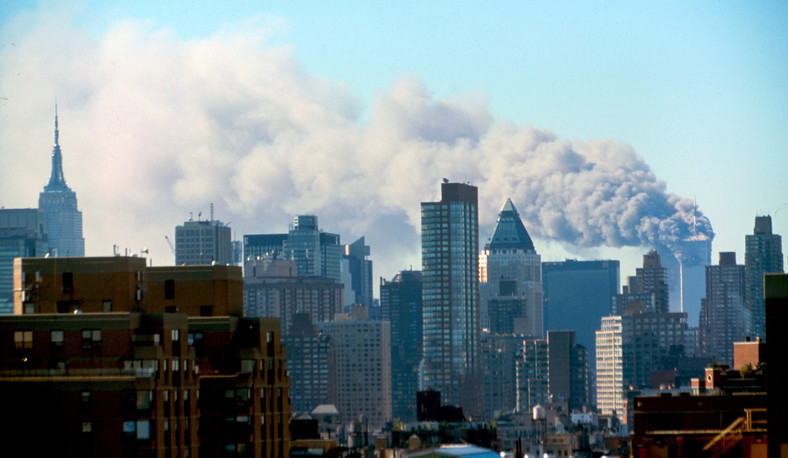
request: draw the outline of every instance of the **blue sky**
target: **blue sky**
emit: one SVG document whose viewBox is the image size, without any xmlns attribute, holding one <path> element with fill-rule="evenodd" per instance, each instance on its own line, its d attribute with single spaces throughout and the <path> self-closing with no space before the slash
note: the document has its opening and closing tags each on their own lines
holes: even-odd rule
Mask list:
<svg viewBox="0 0 788 458">
<path fill-rule="evenodd" d="M 105 95 L 83 105 L 77 101 L 97 92 L 98 84 L 85 88 L 67 78 L 77 76 L 72 68 L 47 61 L 52 78 L 37 77 L 45 87 L 19 83 L 12 75 L 26 61 L 18 47 L 27 46 L 25 52 L 46 53 L 74 40 L 70 50 L 85 47 L 102 59 L 128 36 L 140 38 L 139 49 L 123 43 L 143 61 L 166 57 L 167 48 L 191 49 L 245 31 L 263 36 L 250 48 L 275 54 L 295 81 L 309 80 L 307 94 L 321 93 L 312 102 L 336 106 L 341 120 L 365 127 L 381 102 L 390 99 L 402 77 L 418 79 L 429 99 L 479 108 L 498 123 L 539 128 L 574 143 L 607 138 L 630 146 L 670 193 L 695 200 L 716 231 L 713 259 L 718 251 L 735 251 L 743 263 L 744 235 L 752 231 L 754 215 L 772 214 L 776 233 L 788 234 L 788 186 L 784 177 L 788 128 L 788 5 L 781 2 L 472 2 L 227 2 L 82 1 L 71 4 L 3 1 L 0 7 L 0 98 L 0 122 L 11 128 L 10 118 L 24 120 L 25 136 L 42 136 L 51 144 L 51 99 L 61 99 L 61 137 L 67 162 L 77 147 L 94 150 L 85 131 L 107 116 L 102 107 L 112 105 Z M 643 249 L 576 249 L 547 236 L 540 246 L 536 245 L 545 260 L 590 256 L 635 259 L 622 265 L 622 277 L 630 275 Z M 5 207 L 33 206 L 46 177 L 28 176 L 36 185 L 23 192 L 1 188 Z M 108 254 L 111 224 L 87 231 L 89 255 Z M 25 146 L 46 152 L 50 146 L 0 139 L 0 155 L 4 164 Z M 111 207 L 99 205 L 98 199 L 85 196 L 80 198 L 85 218 Z M 92 192 L 66 163 L 66 176 L 80 197 Z M 224 220 L 245 221 L 238 231 L 257 232 L 252 216 L 231 213 Z M 149 242 L 130 237 L 117 243 L 156 245 L 162 252 L 157 258 L 167 260 L 163 239 Z M 174 202 L 180 213 L 201 204 L 183 198 Z M 475 178 L 475 172 L 456 168 L 454 179 Z M 159 42 L 165 49 L 149 59 L 145 50 Z M 376 274 L 391 277 L 397 267 L 383 264 Z M 21 109 L 21 98 L 44 106 Z M 419 263 L 412 252 L 396 262 Z M 277 217 L 298 210 L 295 203 L 277 213 Z M 433 200 L 438 184 L 419 200 Z M 322 225 L 327 230 L 346 233 L 347 228 Z M 161 221 L 168 232 L 179 221 Z M 46 29 L 58 43 L 46 43 Z M 89 76 L 98 80 L 112 68 Z M 488 203 L 496 212 L 503 201 Z M 327 207 L 316 206 L 303 211 L 321 211 Z M 140 197 L 140 209 L 151 202 Z M 47 156 L 37 166 L 47 168 Z M 275 222 L 283 230 L 288 220 Z"/>
</svg>

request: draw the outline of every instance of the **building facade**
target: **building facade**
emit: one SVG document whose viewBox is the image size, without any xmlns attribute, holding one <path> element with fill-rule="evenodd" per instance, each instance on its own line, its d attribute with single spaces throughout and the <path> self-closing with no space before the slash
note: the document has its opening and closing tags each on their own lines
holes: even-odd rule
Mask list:
<svg viewBox="0 0 788 458">
<path fill-rule="evenodd" d="M 548 355 L 548 390 L 554 403 L 558 402 L 564 404 L 567 412 L 581 411 L 590 407 L 590 377 L 588 363 L 588 350 L 575 342 L 575 331 L 564 330 L 566 331 L 548 331 L 547 335 Z"/>
<path fill-rule="evenodd" d="M 336 400 L 334 372 L 332 365 L 333 359 L 331 340 L 327 334 L 320 333 L 316 324 L 312 323 L 310 315 L 306 313 L 300 313 L 293 316 L 293 324 L 288 335 L 283 335 L 283 342 L 287 350 L 287 366 L 290 377 L 290 397 L 292 410 L 295 416 L 307 414 L 320 405 L 333 404 Z"/>
<path fill-rule="evenodd" d="M 596 333 L 596 406 L 599 413 L 605 415 L 616 415 L 621 419 L 624 412 L 624 347 L 624 335 L 630 333 L 630 323 L 621 316 L 602 317 L 600 329 Z"/>
<path fill-rule="evenodd" d="M 57 111 L 56 106 L 55 115 L 55 124 L 54 145 L 52 155 L 51 175 L 48 183 L 39 196 L 39 210 L 43 211 L 45 215 L 49 251 L 50 255 L 63 257 L 68 256 L 80 257 L 85 255 L 85 241 L 83 237 L 82 213 L 78 210 L 77 199 L 76 195 L 66 183 L 63 170 L 61 149 L 59 143 L 59 135 Z"/>
<path fill-rule="evenodd" d="M 733 350 L 734 342 L 744 341 L 746 336 L 750 319 L 748 312 L 745 306 L 745 266 L 736 264 L 735 252 L 719 252 L 719 265 L 706 267 L 706 296 L 702 301 L 700 320 L 700 328 L 702 353 L 720 364 L 732 365 L 733 361 Z"/>
<path fill-rule="evenodd" d="M 422 267 L 423 283 L 422 297 L 423 327 L 422 391 L 428 388 L 440 391 L 444 404 L 461 405 L 472 412 L 479 406 L 478 400 L 469 399 L 461 403 L 461 393 L 471 396 L 478 394 L 479 344 L 480 332 L 478 258 L 478 191 L 476 187 L 465 184 L 444 182 L 441 187 L 441 200 L 437 202 L 421 202 Z"/>
<path fill-rule="evenodd" d="M 278 319 L 242 318 L 242 275 L 239 267 L 211 266 L 146 267 L 146 259 L 137 257 L 67 258 L 48 257 L 15 259 L 15 315 L 0 319 L 0 401 L 13 410 L 3 410 L 0 438 L 10 455 L 95 457 L 247 456 L 288 457 L 290 405 L 287 393 L 289 385 Z"/>
<path fill-rule="evenodd" d="M 390 323 L 391 341 L 392 415 L 403 421 L 416 421 L 416 394 L 419 390 L 418 378 L 422 352 L 422 275 L 420 271 L 401 271 L 390 281 L 380 278 L 380 299 L 382 319 Z"/>
<path fill-rule="evenodd" d="M 784 268 L 781 241 L 781 235 L 773 234 L 771 216 L 757 216 L 755 220 L 754 233 L 745 237 L 745 303 L 750 315 L 750 324 L 749 335 L 766 338 L 763 280 L 764 275 L 770 273 L 782 273 Z"/>
<path fill-rule="evenodd" d="M 46 231 L 45 214 L 40 209 L 0 209 L 0 314 L 14 314 L 13 260 L 18 257 L 42 257 L 48 253 L 48 241 Z"/>
<path fill-rule="evenodd" d="M 233 265 L 233 252 L 230 227 L 219 220 L 209 220 L 187 221 L 175 228 L 175 265 L 203 265 L 210 264 Z"/>
<path fill-rule="evenodd" d="M 506 334 L 519 333 L 538 338 L 544 337 L 543 299 L 541 261 L 513 203 L 508 198 L 500 212 L 492 234 L 480 256 L 480 281 L 482 325 L 492 333 Z"/>
<path fill-rule="evenodd" d="M 547 341 L 543 339 L 522 339 L 520 343 L 515 368 L 516 384 L 516 410 L 522 412 L 531 412 L 536 405 L 546 406 L 549 401 L 549 358 Z"/>
<path fill-rule="evenodd" d="M 345 299 L 346 305 L 355 305 L 360 304 L 369 307 L 373 306 L 373 278 L 372 261 L 368 258 L 370 255 L 370 246 L 365 244 L 365 238 L 362 237 L 352 243 L 343 245 L 344 251 L 341 261 L 342 273 L 348 273 L 346 289 L 351 294 L 345 294 Z"/>
<path fill-rule="evenodd" d="M 610 260 L 584 261 L 567 260 L 562 262 L 546 262 L 542 264 L 544 294 L 545 330 L 575 330 L 577 343 L 589 349 L 589 363 L 594 367 L 595 332 L 602 318 L 611 314 L 612 298 L 620 291 L 620 261 Z"/>
<path fill-rule="evenodd" d="M 328 278 L 300 276 L 295 261 L 265 259 L 247 261 L 244 270 L 244 309 L 247 316 L 273 317 L 281 319 L 282 334 L 289 334 L 296 313 L 308 313 L 311 317 L 312 322 L 332 321 L 335 314 L 342 312 L 343 298 L 343 285 Z"/>
<path fill-rule="evenodd" d="M 336 406 L 345 423 L 360 420 L 371 431 L 380 431 L 391 418 L 392 393 L 391 389 L 390 332 L 389 322 L 383 321 L 352 320 L 346 316 L 332 322 L 322 322 L 317 324 L 321 333 L 327 336 L 331 339 L 334 375 Z"/>
</svg>

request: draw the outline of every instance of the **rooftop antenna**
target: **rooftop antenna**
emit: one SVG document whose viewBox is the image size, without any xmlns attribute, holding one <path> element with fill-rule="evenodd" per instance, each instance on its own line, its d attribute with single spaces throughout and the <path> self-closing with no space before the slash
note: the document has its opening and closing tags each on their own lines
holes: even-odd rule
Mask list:
<svg viewBox="0 0 788 458">
<path fill-rule="evenodd" d="M 692 235 L 695 236 L 696 234 L 696 219 L 697 207 L 696 198 L 693 194 L 693 208 Z"/>
<path fill-rule="evenodd" d="M 213 221 L 214 219 L 214 205 L 212 201 L 210 204 L 210 220 Z"/>
</svg>

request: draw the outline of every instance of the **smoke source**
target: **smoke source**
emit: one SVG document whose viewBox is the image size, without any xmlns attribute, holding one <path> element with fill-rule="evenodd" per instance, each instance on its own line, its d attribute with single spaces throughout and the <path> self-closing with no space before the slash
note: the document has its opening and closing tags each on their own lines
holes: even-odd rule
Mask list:
<svg viewBox="0 0 788 458">
<path fill-rule="evenodd" d="M 709 221 L 690 200 L 670 193 L 629 145 L 613 140 L 567 141 L 544 129 L 498 121 L 481 93 L 436 99 L 417 77 L 405 75 L 377 94 L 365 117 L 362 104 L 341 85 L 304 73 L 288 47 L 266 45 L 267 25 L 254 23 L 202 39 L 184 41 L 134 21 L 117 22 L 99 41 L 78 31 L 59 15 L 53 14 L 13 23 L 2 33 L 3 43 L 15 42 L 1 50 L 0 96 L 0 149 L 5 159 L 0 171 L 0 191 L 5 207 L 33 207 L 49 175 L 54 99 L 58 96 L 65 175 L 83 210 L 88 255 L 108 255 L 113 244 L 137 249 L 146 246 L 160 265 L 173 262 L 163 237 L 189 216 L 215 203 L 217 218 L 231 223 L 237 240 L 245 233 L 283 232 L 295 214 L 319 214 L 321 229 L 342 234 L 344 241 L 366 234 L 378 272 L 392 274 L 418 259 L 419 202 L 437 199 L 441 177 L 477 184 L 480 194 L 480 223 L 490 225 L 507 195 L 514 200 L 532 236 L 577 247 L 664 246 L 675 250 L 680 240 L 693 236 L 714 237 Z"/>
</svg>

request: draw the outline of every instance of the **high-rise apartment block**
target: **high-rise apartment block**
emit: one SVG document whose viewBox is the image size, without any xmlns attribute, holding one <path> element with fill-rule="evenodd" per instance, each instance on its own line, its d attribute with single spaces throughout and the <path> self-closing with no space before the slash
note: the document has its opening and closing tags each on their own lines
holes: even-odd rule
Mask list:
<svg viewBox="0 0 788 458">
<path fill-rule="evenodd" d="M 0 209 L 0 314 L 12 314 L 14 310 L 13 262 L 16 257 L 42 257 L 48 253 L 48 245 L 45 222 L 45 214 L 39 209 Z"/>
<path fill-rule="evenodd" d="M 343 312 L 343 285 L 325 277 L 303 276 L 298 274 L 297 264 L 293 261 L 265 258 L 246 262 L 244 272 L 244 308 L 246 316 L 273 317 L 281 319 L 282 334 L 289 335 L 295 314 L 306 313 L 310 315 L 312 322 L 332 321 L 335 314 Z"/>
<path fill-rule="evenodd" d="M 422 273 L 418 271 L 401 271 L 390 281 L 380 280 L 380 299 L 382 319 L 390 323 L 391 341 L 392 415 L 403 421 L 416 421 L 416 394 L 419 390 L 418 380 L 420 364 L 422 357 Z"/>
<path fill-rule="evenodd" d="M 544 336 L 543 302 L 541 258 L 536 252 L 532 241 L 516 209 L 510 199 L 507 199 L 499 214 L 493 233 L 480 256 L 480 282 L 482 323 L 491 333 L 505 334 L 518 333 L 540 338 Z"/>
<path fill-rule="evenodd" d="M 336 393 L 334 392 L 335 382 L 331 358 L 332 354 L 332 346 L 330 337 L 326 334 L 320 333 L 316 324 L 312 323 L 309 313 L 298 313 L 293 316 L 293 322 L 289 334 L 283 335 L 283 342 L 287 350 L 287 365 L 291 380 L 290 391 L 291 408 L 295 416 L 307 414 L 320 405 L 331 404 L 335 401 Z"/>
<path fill-rule="evenodd" d="M 624 411 L 624 337 L 632 332 L 628 329 L 631 324 L 621 316 L 614 316 L 602 317 L 600 329 L 596 333 L 596 407 L 601 414 L 608 415 L 616 414 L 620 418 Z"/>
<path fill-rule="evenodd" d="M 545 330 L 575 330 L 577 343 L 589 349 L 589 362 L 593 368 L 594 362 L 595 332 L 599 327 L 600 319 L 611 314 L 612 298 L 619 292 L 620 278 L 620 262 L 615 260 L 577 261 L 572 259 L 561 262 L 546 262 L 542 264 L 542 271 L 544 294 Z"/>
<path fill-rule="evenodd" d="M 528 412 L 537 404 L 544 406 L 550 404 L 562 412 L 581 410 L 589 406 L 590 380 L 586 348 L 576 344 L 574 331 L 549 331 L 546 339 L 536 339 L 512 334 L 506 335 L 482 333 L 482 387 L 484 419 L 494 421 L 498 414 L 515 411 Z"/>
<path fill-rule="evenodd" d="M 523 339 L 520 344 L 520 349 L 515 365 L 516 387 L 516 411 L 529 412 L 537 405 L 545 406 L 549 401 L 549 362 L 547 341 L 543 339 Z"/>
<path fill-rule="evenodd" d="M 53 256 L 69 256 L 80 257 L 85 255 L 85 242 L 83 236 L 82 213 L 78 209 L 76 195 L 66 183 L 63 170 L 61 149 L 59 143 L 57 108 L 55 114 L 55 124 L 54 145 L 52 155 L 51 175 L 48 183 L 39 197 L 39 209 L 45 213 L 46 229 L 48 236 L 49 253 Z"/>
<path fill-rule="evenodd" d="M 719 265 L 706 267 L 706 296 L 702 301 L 700 320 L 700 340 L 702 347 L 702 354 L 711 358 L 719 364 L 731 365 L 733 361 L 734 342 L 744 341 L 750 321 L 748 312 L 744 304 L 745 284 L 745 266 L 736 264 L 735 252 L 719 252 Z"/>
<path fill-rule="evenodd" d="M 479 407 L 478 386 L 480 318 L 479 313 L 478 225 L 478 189 L 472 185 L 444 182 L 441 187 L 441 200 L 437 202 L 421 202 L 422 267 L 423 279 L 422 305 L 423 309 L 423 369 L 422 390 L 429 388 L 439 391 L 445 404 L 462 406 L 469 412 Z M 465 400 L 461 405 L 461 394 L 476 398 Z"/>
<path fill-rule="evenodd" d="M 334 370 L 336 405 L 344 421 L 349 422 L 363 418 L 370 430 L 380 430 L 391 418 L 392 393 L 391 389 L 390 332 L 389 322 L 383 321 L 368 321 L 361 312 L 354 320 L 347 316 L 338 315 L 334 321 L 317 323 L 320 332 L 330 338 L 332 345 L 332 366 Z"/>
<path fill-rule="evenodd" d="M 513 411 L 517 404 L 517 369 L 518 358 L 522 357 L 522 349 L 524 337 L 512 334 L 505 335 L 483 332 L 481 339 L 481 363 L 482 367 L 481 384 L 484 421 L 493 421 L 501 414 Z"/>
<path fill-rule="evenodd" d="M 212 218 L 209 220 L 187 221 L 175 228 L 175 265 L 191 265 L 210 264 L 233 265 L 233 254 L 231 235 L 231 228 L 222 222 Z"/>
<path fill-rule="evenodd" d="M 289 384 L 278 319 L 242 318 L 242 275 L 239 267 L 209 266 L 146 267 L 146 259 L 134 257 L 78 258 L 16 258 L 14 265 L 16 315 L 0 318 L 0 396 L 3 406 L 0 439 L 9 455 L 143 457 L 250 455 L 284 458 L 289 456 Z"/>
<path fill-rule="evenodd" d="M 781 236 L 773 233 L 771 216 L 757 216 L 755 220 L 753 235 L 747 235 L 745 239 L 745 303 L 750 315 L 751 320 L 749 334 L 753 336 L 759 336 L 766 339 L 763 280 L 765 274 L 772 273 L 782 273 L 784 268 L 781 241 Z"/>
<path fill-rule="evenodd" d="M 580 411 L 590 406 L 590 378 L 588 362 L 588 352 L 586 348 L 575 343 L 575 331 L 565 331 L 548 331 L 547 335 L 548 353 L 548 389 L 553 401 L 565 404 L 568 411 Z"/>
</svg>

